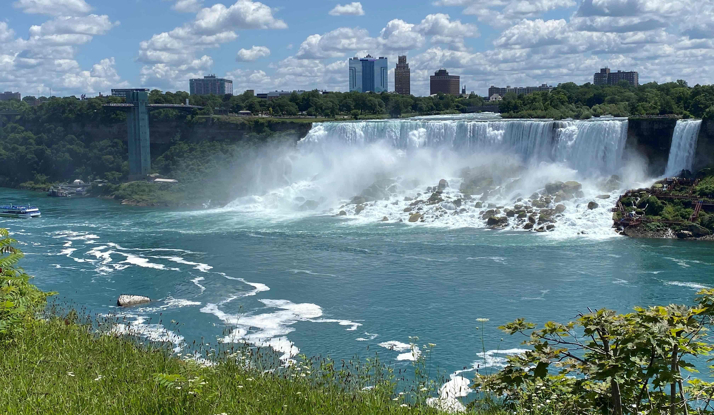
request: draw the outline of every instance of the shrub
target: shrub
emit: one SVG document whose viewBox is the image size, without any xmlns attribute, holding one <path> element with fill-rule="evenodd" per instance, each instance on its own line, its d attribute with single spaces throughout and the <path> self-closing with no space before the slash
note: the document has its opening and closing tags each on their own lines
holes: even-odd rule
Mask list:
<svg viewBox="0 0 714 415">
<path fill-rule="evenodd" d="M 32 317 L 45 306 L 47 297 L 54 293 L 44 293 L 28 282 L 31 277 L 15 266 L 23 256 L 23 252 L 13 246 L 17 242 L 10 237 L 7 229 L 0 229 L 0 341 L 9 338 L 18 331 L 22 330 L 22 321 Z"/>
<path fill-rule="evenodd" d="M 700 403 L 704 405 L 711 400 L 714 384 L 697 379 L 689 380 L 687 388 L 680 369 L 697 372 L 689 359 L 707 355 L 713 348 L 705 334 L 714 317 L 714 290 L 701 290 L 695 306 L 672 305 L 665 307 L 636 308 L 630 314 L 618 314 L 610 310 L 599 310 L 579 315 L 578 320 L 564 324 L 549 322 L 536 331 L 535 325 L 520 319 L 500 327 L 505 333 L 525 335 L 529 350 L 522 354 L 510 357 L 508 365 L 499 373 L 475 378 L 475 386 L 503 397 L 506 404 L 514 408 L 531 406 L 547 396 L 552 413 L 594 414 L 609 413 L 616 415 L 646 413 L 691 413 Z"/>
</svg>

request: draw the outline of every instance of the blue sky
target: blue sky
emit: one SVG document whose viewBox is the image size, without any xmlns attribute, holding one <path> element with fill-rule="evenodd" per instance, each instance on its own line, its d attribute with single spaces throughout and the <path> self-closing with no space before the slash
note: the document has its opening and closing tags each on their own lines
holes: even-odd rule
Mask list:
<svg viewBox="0 0 714 415">
<path fill-rule="evenodd" d="M 166 90 L 188 90 L 188 79 L 210 73 L 232 78 L 236 94 L 250 88 L 258 91 L 304 89 L 346 90 L 348 57 L 360 55 L 388 56 L 392 70 L 398 54 L 407 54 L 412 70 L 412 91 L 421 96 L 428 92 L 428 75 L 441 67 L 462 76 L 462 83 L 482 96 L 491 84 L 503 86 L 589 82 L 600 66 L 639 71 L 641 82 L 685 79 L 691 84 L 712 82 L 714 62 L 714 0 L 363 0 L 359 2 L 328 0 L 127 0 L 0 0 L 3 12 L 0 22 L 0 90 L 18 91 L 26 95 L 47 94 L 50 88 L 58 95 L 108 93 L 112 87 L 148 87 Z"/>
</svg>

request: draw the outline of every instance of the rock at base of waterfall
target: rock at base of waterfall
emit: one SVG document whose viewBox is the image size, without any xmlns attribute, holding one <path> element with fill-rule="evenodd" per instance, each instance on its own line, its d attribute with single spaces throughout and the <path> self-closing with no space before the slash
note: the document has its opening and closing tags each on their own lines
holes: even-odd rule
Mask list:
<svg viewBox="0 0 714 415">
<path fill-rule="evenodd" d="M 117 301 L 117 305 L 121 307 L 127 307 L 151 302 L 151 299 L 149 297 L 134 295 L 120 295 Z"/>
<path fill-rule="evenodd" d="M 422 215 L 419 213 L 414 213 L 416 214 L 412 214 L 409 218 L 409 222 L 414 223 L 414 222 L 418 222 L 421 218 L 422 220 Z"/>
</svg>

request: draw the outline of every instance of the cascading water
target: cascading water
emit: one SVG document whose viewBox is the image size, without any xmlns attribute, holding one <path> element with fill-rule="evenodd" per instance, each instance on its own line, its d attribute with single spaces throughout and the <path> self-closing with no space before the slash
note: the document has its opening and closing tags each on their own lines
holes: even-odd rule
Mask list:
<svg viewBox="0 0 714 415">
<path fill-rule="evenodd" d="M 570 226 L 573 234 L 596 228 L 611 236 L 611 215 L 609 210 L 623 184 L 616 178 L 609 176 L 621 173 L 628 126 L 627 119 L 575 121 L 529 120 L 504 120 L 496 115 L 464 117 L 317 123 L 286 159 L 287 168 L 271 165 L 271 170 L 285 172 L 280 181 L 260 195 L 239 199 L 228 207 L 245 211 L 292 216 L 318 213 L 350 217 L 355 223 L 380 221 L 399 222 L 418 221 L 437 226 L 486 226 L 485 214 L 505 215 L 504 206 L 523 206 L 506 218 L 514 229 L 522 229 L 525 219 L 521 208 L 532 216 L 544 209 L 545 216 L 558 215 L 559 227 Z M 449 186 L 436 193 L 435 186 L 442 178 Z M 545 222 L 539 219 L 535 225 L 545 228 Z M 554 189 L 567 182 L 567 187 Z"/>
<path fill-rule="evenodd" d="M 702 121 L 700 120 L 678 120 L 673 135 L 671 147 L 667 166 L 665 172 L 665 176 L 674 176 L 679 174 L 684 170 L 691 170 L 692 168 Z"/>
<path fill-rule="evenodd" d="M 620 169 L 627 136 L 627 120 L 589 121 L 567 121 L 561 122 L 534 120 L 427 120 L 399 120 L 317 124 L 299 144 L 303 148 L 340 144 L 344 145 L 361 146 L 382 142 L 396 149 L 404 150 L 430 148 L 435 149 L 449 149 L 462 153 L 504 153 L 520 157 L 523 162 L 560 162 L 583 173 L 610 174 Z"/>
</svg>

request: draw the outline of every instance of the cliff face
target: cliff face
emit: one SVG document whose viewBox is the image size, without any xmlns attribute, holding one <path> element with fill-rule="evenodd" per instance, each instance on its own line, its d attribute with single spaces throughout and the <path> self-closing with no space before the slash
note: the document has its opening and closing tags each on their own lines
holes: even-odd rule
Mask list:
<svg viewBox="0 0 714 415">
<path fill-rule="evenodd" d="M 657 118 L 653 119 L 629 119 L 628 136 L 626 150 L 631 155 L 633 151 L 645 157 L 648 163 L 648 175 L 653 176 L 660 176 L 664 174 L 668 159 L 674 131 L 677 121 L 676 119 Z M 702 122 L 693 169 L 695 171 L 714 164 L 714 120 L 707 120 Z"/>
<path fill-rule="evenodd" d="M 628 135 L 626 147 L 626 152 L 630 157 L 634 153 L 645 157 L 648 163 L 648 174 L 651 176 L 660 176 L 664 174 L 668 159 L 673 135 L 677 120 L 675 119 L 665 119 L 655 118 L 653 119 L 630 119 L 628 123 Z"/>
<path fill-rule="evenodd" d="M 714 165 L 714 120 L 705 120 L 702 124 L 699 135 L 696 155 L 694 163 L 694 170 L 696 171 L 702 168 Z"/>
</svg>

